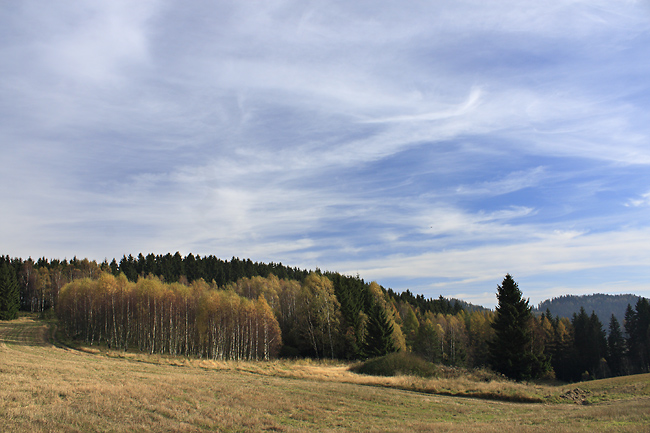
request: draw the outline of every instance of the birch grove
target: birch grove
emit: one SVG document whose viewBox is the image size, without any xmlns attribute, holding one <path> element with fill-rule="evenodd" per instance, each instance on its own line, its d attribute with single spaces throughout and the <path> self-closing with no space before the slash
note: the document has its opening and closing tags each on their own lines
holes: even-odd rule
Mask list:
<svg viewBox="0 0 650 433">
<path fill-rule="evenodd" d="M 219 290 L 198 279 L 188 286 L 179 283 L 167 284 L 155 277 L 141 278 L 135 283 L 130 282 L 123 274 L 117 277 L 104 272 L 98 279 L 83 278 L 73 281 L 61 289 L 57 311 L 60 322 L 70 338 L 82 340 L 89 344 L 105 344 L 110 348 L 125 350 L 131 347 L 150 353 L 193 356 L 224 360 L 252 360 L 269 359 L 277 354 L 282 342 L 279 325 L 271 308 L 263 296 L 253 300 L 241 296 L 231 290 Z"/>
</svg>

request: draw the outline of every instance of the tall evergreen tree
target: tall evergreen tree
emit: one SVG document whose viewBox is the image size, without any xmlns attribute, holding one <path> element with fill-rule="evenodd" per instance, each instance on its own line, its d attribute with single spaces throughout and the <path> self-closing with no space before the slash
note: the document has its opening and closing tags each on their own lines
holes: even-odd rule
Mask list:
<svg viewBox="0 0 650 433">
<path fill-rule="evenodd" d="M 619 323 L 614 314 L 612 314 L 609 325 L 608 348 L 608 352 L 607 361 L 611 371 L 612 375 L 617 376 L 624 374 L 623 363 L 625 352 L 625 341 L 622 334 Z"/>
<path fill-rule="evenodd" d="M 602 377 L 607 373 L 601 369 L 601 360 L 607 356 L 607 345 L 606 334 L 602 328 L 602 324 L 594 311 L 590 317 L 582 306 L 579 313 L 573 315 L 572 322 L 574 330 L 574 345 L 576 356 L 576 373 L 575 380 L 579 380 L 578 373 L 582 377 Z"/>
<path fill-rule="evenodd" d="M 363 341 L 365 337 L 365 317 L 364 308 L 368 294 L 367 285 L 358 277 L 352 277 L 343 275 L 336 273 L 327 273 L 326 276 L 332 281 L 336 297 L 339 302 L 341 307 L 343 338 L 343 352 L 347 358 L 356 358 L 363 357 Z"/>
<path fill-rule="evenodd" d="M 493 368 L 506 376 L 518 380 L 524 380 L 541 376 L 548 368 L 541 353 L 533 353 L 532 319 L 531 307 L 528 300 L 522 298 L 522 293 L 511 276 L 507 273 L 497 292 L 498 305 L 496 309 L 496 316 L 492 326 L 495 332 L 495 337 L 490 343 L 490 360 Z"/>
<path fill-rule="evenodd" d="M 12 320 L 16 318 L 20 305 L 20 293 L 19 286 L 16 279 L 16 275 L 13 269 L 7 263 L 3 263 L 0 269 L 0 320 Z"/>
<path fill-rule="evenodd" d="M 629 304 L 626 311 L 625 318 L 625 328 L 627 336 L 627 346 L 632 367 L 635 373 L 650 371 L 650 302 L 645 298 L 640 298 L 633 309 Z"/>
<path fill-rule="evenodd" d="M 593 310 L 589 322 L 590 325 L 589 330 L 589 335 L 593 345 L 594 359 L 596 365 L 594 370 L 596 377 L 601 378 L 608 376 L 607 365 L 603 365 L 603 360 L 605 360 L 607 356 L 607 335 L 598 317 Z"/>
<path fill-rule="evenodd" d="M 553 342 L 550 344 L 549 353 L 553 370 L 557 378 L 564 381 L 570 381 L 579 380 L 581 371 L 576 371 L 577 365 L 574 345 L 574 341 L 571 322 L 568 318 L 557 318 L 553 320 L 554 328 Z"/>
<path fill-rule="evenodd" d="M 375 302 L 370 311 L 364 348 L 364 354 L 368 357 L 373 357 L 382 356 L 395 351 L 396 349 L 393 343 L 392 334 L 393 336 L 393 326 L 390 321 L 386 312 L 380 304 Z"/>
</svg>

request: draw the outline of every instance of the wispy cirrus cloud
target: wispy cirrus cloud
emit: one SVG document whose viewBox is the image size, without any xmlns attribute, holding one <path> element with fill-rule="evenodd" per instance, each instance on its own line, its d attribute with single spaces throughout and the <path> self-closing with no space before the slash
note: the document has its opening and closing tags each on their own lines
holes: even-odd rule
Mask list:
<svg viewBox="0 0 650 433">
<path fill-rule="evenodd" d="M 2 155 L 0 237 L 9 255 L 110 257 L 139 252 L 211 254 L 361 273 L 363 278 L 389 281 L 393 288 L 419 290 L 429 296 L 463 294 L 478 300 L 509 271 L 540 294 L 560 288 L 583 290 L 589 273 L 597 271 L 600 280 L 642 286 L 641 262 L 650 258 L 646 247 L 633 239 L 646 235 L 650 153 L 646 145 L 650 132 L 647 120 L 649 95 L 647 51 L 650 9 L 643 2 L 563 1 L 535 5 L 509 1 L 496 4 L 471 1 L 415 2 L 407 8 L 388 2 L 311 2 L 273 1 L 262 4 L 159 1 L 63 4 L 24 1 L 0 11 L 0 93 L 0 150 Z M 624 276 L 632 267 L 638 277 L 632 282 Z"/>
<path fill-rule="evenodd" d="M 650 192 L 649 192 L 642 194 L 638 197 L 629 199 L 625 204 L 625 206 L 632 207 L 639 207 L 646 206 L 650 205 Z"/>
</svg>

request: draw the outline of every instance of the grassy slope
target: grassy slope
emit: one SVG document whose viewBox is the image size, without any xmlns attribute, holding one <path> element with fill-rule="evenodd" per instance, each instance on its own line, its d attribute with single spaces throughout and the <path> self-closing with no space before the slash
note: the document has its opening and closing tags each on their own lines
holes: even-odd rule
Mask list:
<svg viewBox="0 0 650 433">
<path fill-rule="evenodd" d="M 3 431 L 205 431 L 438 431 L 501 432 L 506 430 L 539 432 L 614 431 L 646 431 L 650 421 L 650 375 L 634 376 L 563 387 L 545 387 L 506 383 L 487 383 L 458 379 L 379 378 L 351 374 L 345 365 L 302 362 L 228 363 L 129 354 L 88 352 L 58 348 L 47 343 L 48 332 L 45 324 L 23 317 L 15 322 L 0 322 L 0 419 Z M 518 393 L 543 397 L 546 401 L 571 403 L 522 404 L 429 394 L 435 392 L 472 395 L 473 391 L 482 395 L 488 392 Z M 573 404 L 574 401 L 592 403 L 587 405 Z"/>
</svg>

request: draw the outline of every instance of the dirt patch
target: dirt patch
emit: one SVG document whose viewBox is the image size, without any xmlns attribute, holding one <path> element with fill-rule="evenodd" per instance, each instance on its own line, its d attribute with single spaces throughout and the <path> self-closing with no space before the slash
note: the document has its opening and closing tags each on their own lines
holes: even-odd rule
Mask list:
<svg viewBox="0 0 650 433">
<path fill-rule="evenodd" d="M 580 388 L 576 388 L 566 391 L 565 393 L 560 395 L 561 399 L 575 402 L 577 404 L 585 405 L 589 404 L 588 399 L 591 393 L 590 391 L 581 389 Z"/>
</svg>

